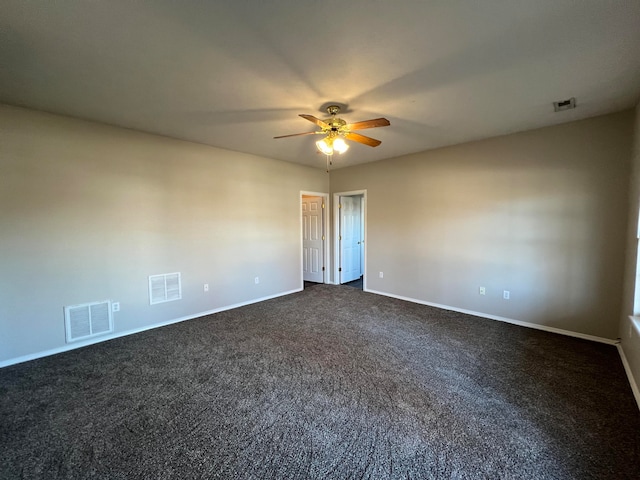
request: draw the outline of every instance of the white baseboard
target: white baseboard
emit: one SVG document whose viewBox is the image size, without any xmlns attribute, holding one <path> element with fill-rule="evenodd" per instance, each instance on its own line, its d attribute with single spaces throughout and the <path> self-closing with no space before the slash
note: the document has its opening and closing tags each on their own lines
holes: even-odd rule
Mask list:
<svg viewBox="0 0 640 480">
<path fill-rule="evenodd" d="M 616 345 L 620 356 L 632 390 L 634 396 L 640 410 L 640 391 L 636 382 L 629 364 L 625 354 L 621 343 L 617 341 Z"/>
<path fill-rule="evenodd" d="M 122 332 L 118 332 L 95 339 L 78 342 L 73 344 L 14 358 L 3 361 L 0 361 L 0 368 L 5 367 L 72 350 L 126 336 L 185 321 L 220 312 L 225 311 L 260 302 L 302 291 L 302 287 L 298 289 L 292 290 L 231 305 L 229 305 L 206 311 L 197 313 L 190 315 L 153 324 L 135 329 Z"/>
<path fill-rule="evenodd" d="M 525 327 L 573 337 L 612 345 L 616 345 L 618 340 L 609 339 L 602 337 L 594 336 L 557 328 L 531 323 L 494 315 L 454 307 L 421 300 L 389 293 L 372 290 L 365 290 L 367 292 L 425 305 L 475 316 L 495 320 Z"/>
</svg>

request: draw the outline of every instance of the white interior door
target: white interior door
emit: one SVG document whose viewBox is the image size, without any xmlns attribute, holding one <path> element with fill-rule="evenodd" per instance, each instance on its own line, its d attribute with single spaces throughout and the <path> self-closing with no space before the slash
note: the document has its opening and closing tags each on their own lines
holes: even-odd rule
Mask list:
<svg viewBox="0 0 640 480">
<path fill-rule="evenodd" d="M 346 283 L 358 279 L 362 275 L 361 258 L 362 241 L 361 236 L 361 226 L 362 222 L 361 201 L 361 197 L 340 196 L 340 252 L 341 256 L 340 269 L 340 283 Z"/>
<path fill-rule="evenodd" d="M 324 283 L 324 267 L 323 263 L 324 255 L 324 246 L 323 237 L 324 231 L 323 224 L 322 197 L 316 197 L 306 196 L 302 198 L 303 256 L 303 280 L 321 283 Z"/>
</svg>

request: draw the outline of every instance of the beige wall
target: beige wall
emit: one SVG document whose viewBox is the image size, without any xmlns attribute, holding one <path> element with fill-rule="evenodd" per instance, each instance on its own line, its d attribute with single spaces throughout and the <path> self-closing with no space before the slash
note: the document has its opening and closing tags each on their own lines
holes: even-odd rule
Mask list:
<svg viewBox="0 0 640 480">
<path fill-rule="evenodd" d="M 333 171 L 331 175 L 331 192 L 367 189 L 367 288 L 374 291 L 608 339 L 617 339 L 622 299 L 624 256 L 628 209 L 628 199 L 633 113 L 626 112 L 402 157 Z M 510 290 L 511 300 L 502 300 L 502 290 Z M 486 297 L 478 294 L 479 286 L 486 287 Z"/>
<path fill-rule="evenodd" d="M 633 162 L 631 180 L 631 190 L 629 198 L 630 209 L 628 227 L 626 264 L 624 298 L 619 334 L 622 349 L 635 382 L 635 394 L 640 406 L 640 392 L 638 388 L 640 384 L 640 322 L 637 322 L 637 328 L 628 317 L 634 313 L 634 296 L 636 285 L 636 265 L 638 240 L 637 236 L 640 201 L 640 103 L 635 110 Z"/>
<path fill-rule="evenodd" d="M 123 310 L 115 315 L 116 334 L 300 289 L 300 191 L 328 192 L 329 178 L 324 171 L 258 157 L 8 106 L 0 106 L 0 364 L 65 347 L 62 306 L 107 299 L 120 302 Z M 623 283 L 625 238 L 628 219 L 637 220 L 637 205 L 629 212 L 630 155 L 634 112 L 621 113 L 422 153 L 330 172 L 332 192 L 367 190 L 368 205 L 367 288 L 385 293 L 610 339 L 622 336 L 629 361 L 640 372 L 640 348 L 636 339 L 625 339 L 630 292 L 622 302 L 623 284 L 629 292 L 635 272 L 628 269 Z M 147 286 L 148 275 L 181 271 L 184 300 L 149 306 Z M 638 198 L 640 180 L 635 180 L 631 197 Z M 501 299 L 504 288 L 512 293 L 509 302 Z M 479 285 L 487 287 L 487 296 L 478 295 Z M 210 293 L 203 293 L 203 283 L 210 283 Z M 636 255 L 632 235 L 626 239 Z M 634 162 L 640 165 L 637 147 Z"/>
<path fill-rule="evenodd" d="M 63 306 L 108 299 L 121 302 L 121 312 L 114 314 L 116 333 L 126 332 L 223 307 L 301 289 L 300 232 L 300 191 L 328 192 L 328 176 L 321 170 L 58 116 L 0 105 L 0 362 L 65 347 Z M 181 271 L 184 300 L 150 306 L 148 296 L 148 275 Z M 210 292 L 203 292 L 203 283 L 210 283 Z M 255 276 L 260 276 L 260 285 L 253 284 Z"/>
</svg>

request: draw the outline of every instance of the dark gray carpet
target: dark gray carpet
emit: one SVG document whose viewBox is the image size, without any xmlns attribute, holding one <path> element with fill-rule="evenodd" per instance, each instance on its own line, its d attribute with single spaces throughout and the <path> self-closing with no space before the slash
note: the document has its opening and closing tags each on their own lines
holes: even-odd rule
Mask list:
<svg viewBox="0 0 640 480">
<path fill-rule="evenodd" d="M 344 283 L 343 285 L 346 286 L 357 288 L 361 290 L 363 290 L 363 277 L 361 277 L 351 282 Z"/>
<path fill-rule="evenodd" d="M 0 370 L 0 478 L 194 479 L 198 478 L 289 479 L 637 479 L 640 468 L 640 415 L 615 347 L 570 338 L 396 300 L 338 286 L 316 285 L 299 293 Z"/>
</svg>

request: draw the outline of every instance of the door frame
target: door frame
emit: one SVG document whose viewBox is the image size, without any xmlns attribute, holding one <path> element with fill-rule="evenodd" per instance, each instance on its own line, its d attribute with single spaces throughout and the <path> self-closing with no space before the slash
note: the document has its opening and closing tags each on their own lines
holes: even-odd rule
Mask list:
<svg viewBox="0 0 640 480">
<path fill-rule="evenodd" d="M 333 276 L 334 284 L 340 284 L 340 260 L 341 253 L 339 236 L 340 228 L 340 213 L 339 204 L 341 196 L 362 196 L 362 212 L 361 212 L 364 235 L 363 243 L 364 241 L 363 255 L 364 261 L 362 266 L 363 278 L 363 291 L 367 291 L 367 277 L 366 273 L 367 257 L 367 250 L 368 246 L 367 237 L 367 189 L 358 190 L 343 192 L 334 192 L 333 197 L 334 235 L 333 233 L 334 245 L 334 261 Z"/>
<path fill-rule="evenodd" d="M 323 209 L 322 218 L 324 232 L 323 247 L 323 257 L 322 259 L 325 270 L 323 273 L 323 283 L 330 283 L 331 273 L 329 249 L 330 244 L 329 240 L 331 233 L 329 218 L 329 193 L 305 191 L 300 191 L 299 200 L 299 219 L 300 223 L 299 232 L 300 241 L 299 252 L 300 290 L 304 289 L 303 254 L 303 221 L 302 202 L 303 196 L 321 197 L 325 206 Z"/>
</svg>

